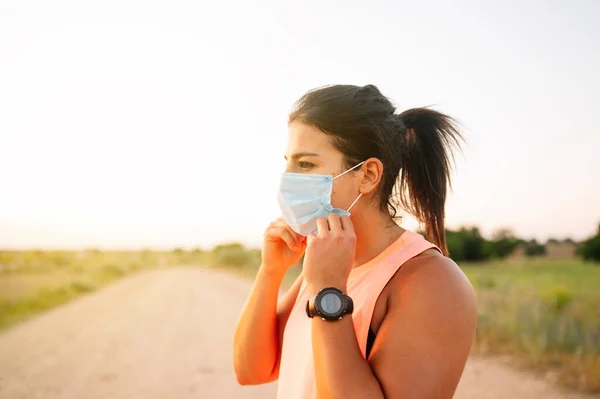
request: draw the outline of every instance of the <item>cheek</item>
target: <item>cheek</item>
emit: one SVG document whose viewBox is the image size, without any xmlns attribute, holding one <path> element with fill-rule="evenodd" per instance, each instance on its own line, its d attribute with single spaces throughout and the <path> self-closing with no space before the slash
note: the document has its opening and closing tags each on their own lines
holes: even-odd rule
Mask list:
<svg viewBox="0 0 600 399">
<path fill-rule="evenodd" d="M 331 198 L 331 202 L 334 207 L 339 208 L 346 209 L 353 201 L 355 196 L 352 191 L 350 185 L 340 185 L 338 186 L 334 185 L 332 192 Z"/>
</svg>

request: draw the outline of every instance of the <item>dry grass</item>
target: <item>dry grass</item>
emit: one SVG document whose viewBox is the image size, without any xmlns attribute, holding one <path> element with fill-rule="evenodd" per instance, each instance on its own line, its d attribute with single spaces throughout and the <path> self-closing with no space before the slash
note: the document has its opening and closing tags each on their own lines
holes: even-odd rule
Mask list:
<svg viewBox="0 0 600 399">
<path fill-rule="evenodd" d="M 532 369 L 553 373 L 562 384 L 584 391 L 600 393 L 600 289 L 600 267 L 572 260 L 568 261 L 527 261 L 517 264 L 495 263 L 475 265 L 462 265 L 464 270 L 477 290 L 479 318 L 475 347 L 479 353 L 500 353 L 514 355 L 522 364 Z"/>
<path fill-rule="evenodd" d="M 95 250 L 87 251 L 0 251 L 0 329 L 8 327 L 38 313 L 69 301 L 81 295 L 95 290 L 113 281 L 136 271 L 158 267 L 166 267 L 173 265 L 201 263 L 205 258 L 205 253 L 176 251 L 170 252 L 103 252 Z"/>
</svg>

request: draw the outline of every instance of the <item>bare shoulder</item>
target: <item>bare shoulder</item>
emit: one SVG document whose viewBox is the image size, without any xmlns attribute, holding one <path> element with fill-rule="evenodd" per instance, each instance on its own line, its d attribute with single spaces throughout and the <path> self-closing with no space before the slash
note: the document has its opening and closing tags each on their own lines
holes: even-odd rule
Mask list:
<svg viewBox="0 0 600 399">
<path fill-rule="evenodd" d="M 408 320 L 419 325 L 424 329 L 432 328 L 441 333 L 440 342 L 450 342 L 467 338 L 465 344 L 471 346 L 468 337 L 473 336 L 477 321 L 477 308 L 475 291 L 467 276 L 453 260 L 444 256 L 436 250 L 429 250 L 406 262 L 390 282 L 387 300 L 387 320 L 402 329 Z"/>
<path fill-rule="evenodd" d="M 387 304 L 401 306 L 414 304 L 415 302 L 441 306 L 453 304 L 466 306 L 475 311 L 476 307 L 476 299 L 474 290 L 468 278 L 453 260 L 432 249 L 425 252 L 407 261 L 391 280 L 390 296 Z"/>
<path fill-rule="evenodd" d="M 423 398 L 452 397 L 468 358 L 477 321 L 476 299 L 472 285 L 457 264 L 435 250 L 430 250 L 406 262 L 398 271 L 387 286 L 387 311 L 377 334 L 369 361 L 387 397 L 416 397 Z"/>
</svg>

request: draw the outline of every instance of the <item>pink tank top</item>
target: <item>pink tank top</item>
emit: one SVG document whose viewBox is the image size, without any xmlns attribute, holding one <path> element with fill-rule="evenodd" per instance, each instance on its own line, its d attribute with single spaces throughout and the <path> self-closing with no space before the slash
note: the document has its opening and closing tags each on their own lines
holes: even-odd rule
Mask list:
<svg viewBox="0 0 600 399">
<path fill-rule="evenodd" d="M 433 248 L 438 249 L 435 245 L 425 240 L 423 236 L 406 230 L 399 238 L 372 260 L 363 265 L 352 270 L 348 282 L 348 294 L 354 301 L 354 310 L 352 317 L 355 331 L 363 357 L 365 357 L 368 334 L 375 305 L 381 292 L 396 272 L 405 262 L 427 250 Z M 303 280 L 296 302 L 285 327 L 279 375 L 277 399 L 317 399 L 314 372 L 311 337 L 311 319 L 307 317 L 305 310 L 306 301 L 310 298 Z"/>
</svg>

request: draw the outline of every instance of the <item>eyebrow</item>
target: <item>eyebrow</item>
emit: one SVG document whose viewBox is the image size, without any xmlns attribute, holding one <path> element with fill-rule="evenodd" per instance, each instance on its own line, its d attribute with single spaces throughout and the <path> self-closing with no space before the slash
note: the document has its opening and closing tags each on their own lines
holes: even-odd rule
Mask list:
<svg viewBox="0 0 600 399">
<path fill-rule="evenodd" d="M 292 159 L 296 160 L 302 157 L 306 157 L 311 156 L 317 157 L 320 155 L 316 153 L 304 152 L 298 152 L 300 153 L 296 153 L 291 156 Z M 284 155 L 284 159 L 288 160 L 287 155 Z"/>
</svg>

